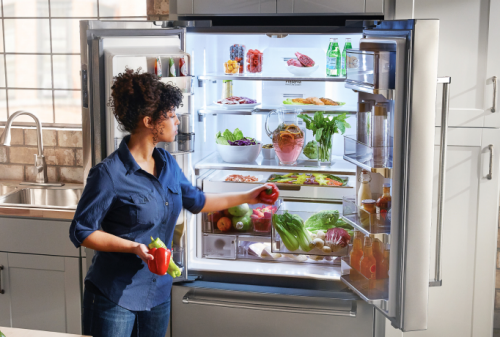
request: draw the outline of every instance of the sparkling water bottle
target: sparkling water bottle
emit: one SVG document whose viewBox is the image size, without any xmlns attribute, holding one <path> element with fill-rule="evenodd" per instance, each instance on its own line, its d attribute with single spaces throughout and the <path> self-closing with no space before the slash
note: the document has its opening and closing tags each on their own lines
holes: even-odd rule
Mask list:
<svg viewBox="0 0 500 337">
<path fill-rule="evenodd" d="M 341 55 L 339 47 L 337 38 L 330 38 L 330 42 L 329 47 L 327 53 L 326 72 L 327 76 L 332 76 L 336 77 L 340 76 L 341 70 L 340 68 L 341 64 Z"/>
</svg>

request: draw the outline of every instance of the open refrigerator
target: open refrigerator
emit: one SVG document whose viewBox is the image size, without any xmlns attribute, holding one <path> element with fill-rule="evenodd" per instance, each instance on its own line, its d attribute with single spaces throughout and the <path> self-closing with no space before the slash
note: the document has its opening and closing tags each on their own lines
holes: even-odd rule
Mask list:
<svg viewBox="0 0 500 337">
<path fill-rule="evenodd" d="M 217 225 L 221 217 L 234 218 L 228 211 L 194 215 L 183 210 L 174 232 L 174 258 L 184 272 L 175 282 L 184 282 L 204 273 L 223 275 L 247 275 L 253 278 L 284 277 L 293 280 L 309 279 L 342 284 L 390 320 L 393 326 L 404 331 L 425 330 L 427 322 L 428 288 L 440 285 L 439 248 L 431 247 L 431 217 L 435 111 L 437 79 L 438 20 L 433 20 L 347 22 L 344 27 L 302 27 L 298 26 L 254 27 L 213 27 L 206 21 L 153 22 L 99 21 L 81 21 L 82 77 L 82 105 L 85 172 L 115 150 L 123 137 L 107 105 L 112 79 L 127 67 L 154 73 L 157 58 L 162 62 L 162 81 L 178 86 L 184 93 L 183 105 L 176 111 L 182 117 L 178 139 L 173 143 L 159 144 L 174 156 L 188 179 L 206 193 L 246 191 L 280 176 L 291 177 L 302 175 L 323 179 L 337 177 L 342 181 L 341 185 L 278 183 L 280 198 L 271 210 L 278 215 L 293 214 L 305 222 L 319 212 L 338 212 L 340 221 L 350 228 L 351 234 L 345 245 L 329 244 L 331 248 L 289 249 L 276 230 L 272 218 L 254 219 L 239 228 L 235 225 L 223 230 Z M 277 158 L 264 158 L 262 152 L 252 163 L 231 163 L 223 160 L 215 143 L 216 133 L 238 128 L 246 135 L 264 144 L 272 143 L 266 131 L 267 119 L 273 130 L 277 125 L 271 112 L 284 109 L 311 116 L 317 111 L 333 115 L 346 113 L 351 127 L 342 135 L 333 136 L 331 158 L 326 164 L 306 157 L 301 153 L 295 165 L 282 165 Z M 369 277 L 350 265 L 355 231 L 389 252 L 387 277 Z M 224 64 L 231 56 L 231 47 L 237 44 L 263 53 L 260 72 L 254 73 L 245 68 L 241 74 L 224 74 Z M 369 175 L 372 197 L 375 201 L 383 193 L 383 184 L 390 184 L 392 203 L 389 214 L 371 213 L 361 207 L 358 196 L 363 172 Z M 351 38 L 353 48 L 347 52 L 346 76 L 326 76 L 326 53 L 330 37 L 342 41 Z M 317 69 L 309 75 L 297 76 L 288 71 L 287 62 L 297 51 L 315 60 Z M 253 98 L 257 103 L 250 107 L 225 107 L 218 104 L 228 80 L 232 83 L 233 95 Z M 340 105 L 292 105 L 283 103 L 291 98 L 322 97 L 344 103 Z M 225 181 L 231 175 L 254 176 L 254 182 Z M 187 62 L 188 76 L 179 76 L 179 62 L 181 58 Z M 298 125 L 304 131 L 305 143 L 313 139 L 313 135 L 299 120 Z M 379 129 L 383 125 L 383 141 L 372 142 Z M 171 58 L 176 69 L 176 77 L 168 77 Z M 436 268 L 430 263 L 431 251 L 436 258 Z M 383 108 L 384 113 L 374 113 L 376 105 Z M 252 212 L 262 207 L 258 204 L 250 206 Z M 87 266 L 92 254 L 87 254 Z"/>
</svg>

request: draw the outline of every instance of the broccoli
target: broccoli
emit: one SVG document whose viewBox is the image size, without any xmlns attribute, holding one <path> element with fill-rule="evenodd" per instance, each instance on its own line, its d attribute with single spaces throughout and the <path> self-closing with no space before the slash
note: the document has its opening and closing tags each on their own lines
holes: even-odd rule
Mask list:
<svg viewBox="0 0 500 337">
<path fill-rule="evenodd" d="M 308 142 L 303 150 L 303 154 L 310 159 L 317 159 L 318 157 L 318 144 L 315 140 Z"/>
</svg>

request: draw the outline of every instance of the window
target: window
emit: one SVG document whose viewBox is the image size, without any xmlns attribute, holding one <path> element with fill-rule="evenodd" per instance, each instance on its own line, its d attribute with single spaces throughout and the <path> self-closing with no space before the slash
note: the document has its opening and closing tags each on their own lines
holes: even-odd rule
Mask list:
<svg viewBox="0 0 500 337">
<path fill-rule="evenodd" d="M 3 0 L 1 4 L 0 47 L 0 125 L 4 125 L 9 115 L 18 110 L 25 110 L 37 113 L 45 126 L 75 127 L 81 125 L 80 45 L 79 20 L 114 19 L 124 18 L 146 20 L 146 0 Z M 22 116 L 16 122 L 32 124 L 32 120 L 28 117 Z"/>
</svg>

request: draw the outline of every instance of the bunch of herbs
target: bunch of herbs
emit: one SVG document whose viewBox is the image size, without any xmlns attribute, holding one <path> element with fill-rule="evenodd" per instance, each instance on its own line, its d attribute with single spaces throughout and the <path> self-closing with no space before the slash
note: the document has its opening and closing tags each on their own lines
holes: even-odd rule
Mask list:
<svg viewBox="0 0 500 337">
<path fill-rule="evenodd" d="M 306 124 L 306 128 L 312 131 L 318 144 L 319 151 L 318 158 L 321 162 L 330 162 L 332 146 L 332 136 L 336 133 L 344 134 L 346 129 L 352 126 L 345 120 L 348 118 L 346 113 L 335 115 L 326 115 L 321 111 L 316 111 L 313 118 L 305 114 L 298 115 Z"/>
</svg>

